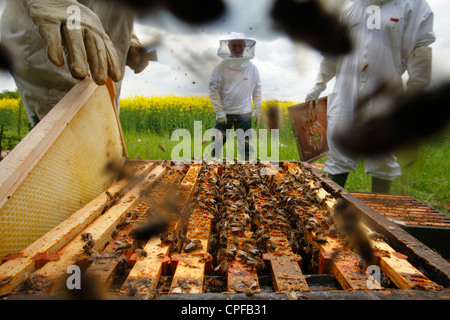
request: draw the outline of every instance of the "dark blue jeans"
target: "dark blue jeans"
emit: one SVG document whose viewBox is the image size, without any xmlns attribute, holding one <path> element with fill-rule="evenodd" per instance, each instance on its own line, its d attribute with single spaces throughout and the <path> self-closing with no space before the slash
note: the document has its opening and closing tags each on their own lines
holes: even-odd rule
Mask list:
<svg viewBox="0 0 450 320">
<path fill-rule="evenodd" d="M 227 130 L 233 129 L 233 127 L 235 131 L 241 128 L 245 134 L 249 129 L 252 129 L 252 112 L 247 114 L 241 114 L 233 115 L 231 114 L 227 115 L 227 124 L 223 124 L 215 122 L 214 128 L 218 130 L 222 133 L 222 146 L 226 143 L 227 137 Z M 250 145 L 251 132 L 249 132 L 249 135 L 244 137 L 244 139 L 240 139 L 238 135 L 238 151 L 240 152 L 241 156 L 245 157 L 245 160 L 249 160 L 250 155 L 253 153 L 253 149 Z M 221 148 L 217 148 L 212 151 L 212 157 L 220 157 Z M 213 136 L 213 142 L 216 140 Z"/>
</svg>

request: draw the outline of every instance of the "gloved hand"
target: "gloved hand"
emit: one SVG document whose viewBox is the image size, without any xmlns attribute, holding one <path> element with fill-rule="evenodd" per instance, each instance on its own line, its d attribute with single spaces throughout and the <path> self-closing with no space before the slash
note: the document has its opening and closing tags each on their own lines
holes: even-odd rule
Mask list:
<svg viewBox="0 0 450 320">
<path fill-rule="evenodd" d="M 226 113 L 222 111 L 223 112 L 220 112 L 216 113 L 216 121 L 221 124 L 227 124 L 227 120 Z"/>
<path fill-rule="evenodd" d="M 324 90 L 323 88 L 315 86 L 307 95 L 305 99 L 305 102 L 312 101 L 316 102 L 319 99 L 320 95 Z"/>
<path fill-rule="evenodd" d="M 320 65 L 320 69 L 316 79 L 316 83 L 309 93 L 308 93 L 304 101 L 317 101 L 320 95 L 327 87 L 327 83 L 336 75 L 337 61 L 337 57 L 324 57 Z"/>
<path fill-rule="evenodd" d="M 122 76 L 119 62 L 115 48 L 109 37 L 106 33 L 99 18 L 95 13 L 85 6 L 74 0 L 19 0 L 21 4 L 37 27 L 46 48 L 48 57 L 56 66 L 64 66 L 63 48 L 61 44 L 63 44 L 68 54 L 68 62 L 70 71 L 73 77 L 81 80 L 87 76 L 90 69 L 93 80 L 98 84 L 101 85 L 106 83 L 108 76 L 115 82 L 119 81 Z M 79 21 L 75 20 L 77 10 L 71 12 L 70 5 L 79 8 L 80 16 Z"/>
<path fill-rule="evenodd" d="M 252 118 L 255 118 L 255 125 L 258 125 L 260 118 L 261 114 L 261 110 L 258 110 L 254 109 L 252 113 Z"/>
<path fill-rule="evenodd" d="M 148 66 L 149 61 L 156 61 L 156 53 L 154 52 L 147 53 L 145 48 L 140 42 L 136 35 L 133 32 L 130 42 L 130 46 L 127 54 L 126 65 L 130 67 L 134 71 L 135 75 L 141 72 Z"/>
<path fill-rule="evenodd" d="M 212 106 L 215 111 L 216 115 L 216 120 L 218 123 L 225 124 L 227 123 L 226 113 L 223 109 L 223 108 L 221 104 L 220 94 L 217 92 L 210 91 L 209 95 Z"/>
<path fill-rule="evenodd" d="M 406 67 L 408 72 L 409 78 L 406 84 L 407 88 L 407 92 L 411 92 L 424 89 L 428 86 L 431 80 L 432 51 L 431 47 L 417 47 L 410 56 L 407 61 L 407 65 Z"/>
<path fill-rule="evenodd" d="M 260 91 L 255 91 L 252 97 L 254 106 L 254 108 L 252 112 L 252 117 L 255 118 L 255 125 L 258 125 L 261 115 L 262 103 L 262 92 Z"/>
</svg>

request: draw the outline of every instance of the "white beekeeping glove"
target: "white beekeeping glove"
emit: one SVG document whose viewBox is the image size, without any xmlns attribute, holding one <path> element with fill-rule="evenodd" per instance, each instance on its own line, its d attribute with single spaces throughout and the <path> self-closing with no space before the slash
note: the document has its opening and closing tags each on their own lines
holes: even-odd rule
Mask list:
<svg viewBox="0 0 450 320">
<path fill-rule="evenodd" d="M 209 96 L 212 106 L 215 111 L 216 115 L 216 121 L 219 123 L 223 124 L 227 124 L 227 120 L 226 113 L 223 109 L 222 105 L 221 104 L 220 94 L 217 92 L 210 92 Z"/>
<path fill-rule="evenodd" d="M 326 88 L 322 87 L 319 85 L 315 85 L 308 93 L 306 97 L 305 98 L 305 102 L 310 101 L 316 101 L 318 100 L 320 95 Z"/>
<path fill-rule="evenodd" d="M 56 66 L 64 66 L 63 44 L 67 52 L 69 68 L 73 78 L 82 79 L 86 77 L 90 69 L 93 80 L 100 85 L 105 84 L 108 76 L 117 83 L 121 78 L 121 70 L 117 54 L 113 44 L 105 31 L 99 18 L 93 11 L 74 0 L 19 0 L 21 4 L 37 27 L 46 48 L 48 57 Z"/>
<path fill-rule="evenodd" d="M 418 90 L 422 90 L 428 86 L 431 80 L 432 51 L 430 47 L 423 47 L 417 47 L 410 56 L 407 61 L 407 65 L 406 67 L 408 72 L 409 78 L 406 84 L 407 86 L 407 91 L 410 92 Z"/>
<path fill-rule="evenodd" d="M 141 43 L 137 37 L 137 35 L 133 32 L 130 42 L 130 46 L 127 54 L 126 65 L 130 67 L 134 71 L 135 75 L 141 72 L 148 66 L 149 61 L 157 61 L 156 51 L 154 50 L 148 53 L 147 54 L 146 49 Z"/>
<path fill-rule="evenodd" d="M 304 101 L 312 101 L 310 100 L 317 101 L 321 93 L 325 90 L 327 86 L 326 84 L 334 77 L 336 73 L 337 59 L 335 58 L 329 58 L 325 57 L 321 63 L 319 72 L 316 81 L 316 83 L 312 89 L 308 93 Z"/>
<path fill-rule="evenodd" d="M 259 122 L 261 114 L 262 104 L 262 94 L 261 92 L 257 92 L 253 94 L 253 100 L 254 108 L 251 116 L 255 118 L 255 124 L 256 126 Z"/>
</svg>

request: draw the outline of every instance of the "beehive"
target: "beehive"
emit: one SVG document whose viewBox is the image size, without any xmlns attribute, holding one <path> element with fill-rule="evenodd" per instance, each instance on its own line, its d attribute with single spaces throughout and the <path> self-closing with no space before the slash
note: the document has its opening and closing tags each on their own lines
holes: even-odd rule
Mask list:
<svg viewBox="0 0 450 320">
<path fill-rule="evenodd" d="M 363 204 L 341 189 L 331 193 L 326 190 L 326 181 L 315 175 L 305 165 L 285 162 L 279 170 L 273 170 L 273 176 L 259 175 L 261 166 L 253 164 L 189 164 L 172 166 L 167 162 L 143 161 L 134 164 L 139 179 L 132 185 L 125 179 L 118 182 L 16 256 L 12 256 L 0 266 L 0 294 L 8 294 L 7 299 L 22 299 L 34 294 L 41 295 L 49 294 L 72 299 L 83 293 L 98 298 L 169 299 L 173 296 L 199 294 L 206 299 L 225 293 L 234 294 L 235 299 L 250 298 L 320 298 L 320 292 L 327 291 L 328 297 L 350 297 L 358 291 L 357 297 L 384 298 L 392 295 L 401 298 L 403 292 L 408 298 L 439 297 L 449 299 L 448 263 L 440 265 L 437 253 L 398 251 L 396 242 L 376 238 L 371 241 L 377 257 L 376 263 L 388 281 L 371 283 L 368 269 L 360 265 L 357 253 L 338 235 L 333 235 L 322 222 L 339 198 L 349 200 L 354 209 Z M 96 295 L 89 291 L 78 292 L 67 288 L 68 268 L 75 265 L 82 267 L 87 281 L 107 291 L 106 295 Z M 131 233 L 158 215 L 170 217 L 166 231 L 153 233 L 146 239 L 137 240 Z M 409 245 L 422 245 L 407 235 L 403 241 Z M 374 232 L 362 221 L 362 229 L 369 235 Z M 321 228 L 308 228 L 313 219 Z M 317 285 L 319 279 L 325 279 L 325 289 Z M 417 264 L 417 257 L 429 259 L 424 263 Z M 93 242 L 89 246 L 86 238 L 88 233 Z M 385 229 L 385 236 L 396 235 Z M 438 273 L 429 272 L 437 267 Z M 222 299 L 234 297 L 222 295 Z M 302 234 L 295 232 L 302 229 Z"/>
<path fill-rule="evenodd" d="M 127 175 L 92 200 L 17 254 L 6 257 L 0 267 L 0 295 L 5 299 L 49 298 L 140 299 L 189 299 L 194 294 L 201 299 L 315 299 L 353 298 L 374 299 L 433 298 L 450 299 L 450 266 L 445 260 L 347 192 L 303 162 L 255 163 L 212 162 L 175 164 L 170 161 L 139 161 L 125 160 L 125 167 L 135 173 L 132 180 Z M 339 201 L 347 203 L 353 212 L 361 217 L 360 230 L 368 236 L 375 235 L 369 242 L 374 252 L 372 267 L 377 267 L 389 281 L 372 281 L 367 264 L 360 264 L 360 254 L 342 235 L 331 232 L 332 222 L 328 219 Z M 153 231 L 146 240 L 133 237 L 134 230 L 144 225 L 154 226 L 151 222 L 157 215 L 169 219 L 165 230 Z M 75 97 L 87 96 L 101 100 L 110 99 L 107 88 L 83 82 L 83 94 L 76 93 Z M 83 270 L 82 288 L 78 291 L 68 287 L 68 270 L 76 266 Z M 112 154 L 104 157 L 103 150 L 94 156 L 104 160 L 100 168 L 104 168 Z M 115 121 L 117 140 L 121 141 L 120 125 Z M 93 284 L 104 292 L 92 290 Z M 82 102 L 85 109 L 93 106 Z M 117 160 L 123 157 L 124 147 Z M 58 145 L 53 141 L 49 145 Z"/>
<path fill-rule="evenodd" d="M 114 103 L 111 97 L 113 86 L 105 86 L 99 87 L 88 78 L 73 88 L 50 112 L 16 147 L 0 164 L 0 259 L 9 253 L 19 252 L 49 230 L 54 227 L 110 186 L 116 178 L 114 172 L 104 171 L 108 162 L 122 163 L 126 153 L 115 111 Z"/>
</svg>

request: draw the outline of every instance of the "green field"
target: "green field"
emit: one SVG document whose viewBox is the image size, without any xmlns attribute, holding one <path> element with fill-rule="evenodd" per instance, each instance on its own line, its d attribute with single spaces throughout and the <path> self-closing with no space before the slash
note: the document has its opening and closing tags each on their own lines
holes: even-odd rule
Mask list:
<svg viewBox="0 0 450 320">
<path fill-rule="evenodd" d="M 129 158 L 136 159 L 166 160 L 171 159 L 173 148 L 179 145 L 180 141 L 172 141 L 171 136 L 174 129 L 183 128 L 192 133 L 195 121 L 202 121 L 202 133 L 214 126 L 214 113 L 207 97 L 183 97 L 169 96 L 167 97 L 137 97 L 121 100 L 120 117 Z M 402 167 L 402 176 L 393 182 L 391 193 L 410 195 L 440 211 L 449 214 L 450 206 L 449 182 L 450 170 L 449 166 L 450 150 L 450 130 L 447 129 L 419 145 L 398 152 L 397 156 Z M 3 129 L 1 142 L 2 150 L 12 149 L 29 130 L 24 111 L 19 98 L 6 97 L 0 100 L 0 125 Z M 294 102 L 280 102 L 283 119 L 279 135 L 279 159 L 284 160 L 300 160 L 286 108 Z M 346 187 L 350 191 L 370 192 L 370 177 L 364 174 L 364 163 L 360 161 L 358 168 L 354 173 L 350 174 Z M 194 135 L 191 134 L 192 147 L 190 156 L 194 156 Z M 202 149 L 209 148 L 209 141 L 203 141 Z M 322 163 L 327 158 L 322 158 L 317 161 Z M 263 109 L 267 107 L 268 102 L 264 102 Z M 257 128 L 265 128 L 260 124 Z"/>
</svg>

